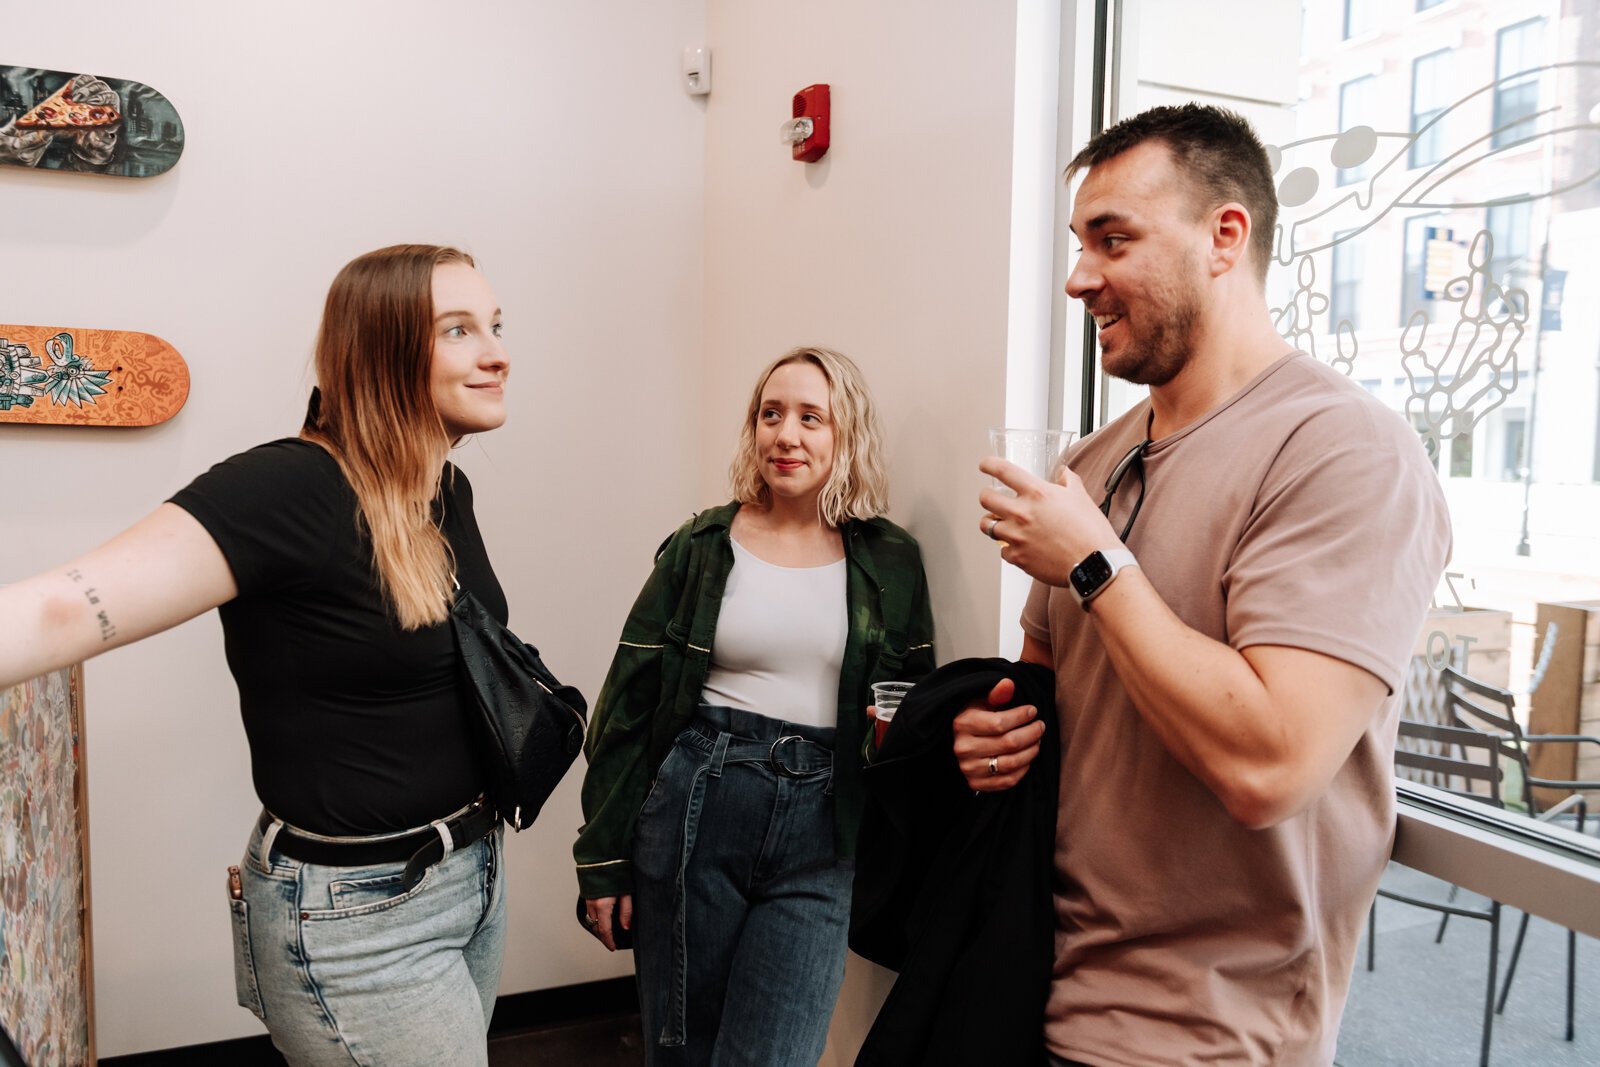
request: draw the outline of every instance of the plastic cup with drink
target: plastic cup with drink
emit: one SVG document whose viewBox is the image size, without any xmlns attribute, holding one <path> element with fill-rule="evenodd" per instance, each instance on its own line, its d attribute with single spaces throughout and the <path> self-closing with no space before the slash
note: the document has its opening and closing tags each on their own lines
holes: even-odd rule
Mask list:
<svg viewBox="0 0 1600 1067">
<path fill-rule="evenodd" d="M 914 683 L 894 681 L 872 683 L 873 701 L 875 712 L 874 728 L 875 734 L 875 745 L 881 746 L 890 723 L 905 696 L 913 687 Z"/>
</svg>

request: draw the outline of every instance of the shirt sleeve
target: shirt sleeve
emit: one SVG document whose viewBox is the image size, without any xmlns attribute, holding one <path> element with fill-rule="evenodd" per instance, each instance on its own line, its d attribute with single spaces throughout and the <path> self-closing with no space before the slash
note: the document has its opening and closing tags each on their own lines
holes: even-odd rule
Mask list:
<svg viewBox="0 0 1600 1067">
<path fill-rule="evenodd" d="M 1048 646 L 1051 642 L 1048 615 L 1048 601 L 1051 587 L 1045 583 L 1035 580 L 1032 585 L 1020 619 L 1021 627 L 1026 635 Z"/>
<path fill-rule="evenodd" d="M 1344 660 L 1377 676 L 1392 692 L 1400 686 L 1407 658 L 1450 549 L 1449 515 L 1438 480 L 1415 436 L 1399 421 L 1327 418 L 1288 444 L 1262 484 L 1254 511 L 1224 575 L 1229 641 L 1237 649 L 1268 643 L 1303 648 Z"/>
<path fill-rule="evenodd" d="M 169 499 L 197 519 L 223 552 L 241 596 L 263 591 L 301 588 L 315 581 L 327 560 L 333 540 L 325 535 L 335 522 L 357 522 L 354 499 L 332 457 L 315 444 L 294 438 L 262 445 L 220 462 Z"/>
</svg>

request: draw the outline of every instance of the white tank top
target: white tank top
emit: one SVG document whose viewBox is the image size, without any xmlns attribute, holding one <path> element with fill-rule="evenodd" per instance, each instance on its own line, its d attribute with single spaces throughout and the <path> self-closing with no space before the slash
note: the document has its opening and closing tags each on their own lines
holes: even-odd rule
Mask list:
<svg viewBox="0 0 1600 1067">
<path fill-rule="evenodd" d="M 787 722 L 833 728 L 838 717 L 840 676 L 848 631 L 846 599 L 846 560 L 815 567 L 790 568 L 765 562 L 734 541 L 734 562 L 726 584 L 712 646 L 710 668 L 701 693 L 703 703 L 733 707 Z"/>
</svg>

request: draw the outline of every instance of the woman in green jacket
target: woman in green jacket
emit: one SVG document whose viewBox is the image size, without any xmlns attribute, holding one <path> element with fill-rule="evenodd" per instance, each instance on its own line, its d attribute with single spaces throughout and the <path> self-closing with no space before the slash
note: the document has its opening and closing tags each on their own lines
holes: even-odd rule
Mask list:
<svg viewBox="0 0 1600 1067">
<path fill-rule="evenodd" d="M 917 679 L 934 667 L 931 615 L 918 544 L 886 518 L 887 489 L 878 418 L 858 368 L 840 353 L 813 347 L 792 350 L 768 367 L 756 384 L 730 473 L 735 502 L 698 514 L 666 540 L 626 623 L 589 729 L 583 800 L 586 821 L 574 849 L 587 924 L 608 949 L 633 938 L 648 1059 L 651 1064 L 815 1064 L 821 1054 L 843 973 L 871 682 Z"/>
</svg>

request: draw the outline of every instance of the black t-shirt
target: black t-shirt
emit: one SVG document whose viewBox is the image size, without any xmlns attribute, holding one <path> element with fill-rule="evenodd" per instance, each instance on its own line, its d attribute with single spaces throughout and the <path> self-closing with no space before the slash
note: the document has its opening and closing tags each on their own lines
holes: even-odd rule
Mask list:
<svg viewBox="0 0 1600 1067">
<path fill-rule="evenodd" d="M 238 685 L 257 794 L 270 811 L 293 825 L 328 835 L 373 834 L 416 826 L 456 810 L 483 790 L 482 777 L 471 742 L 452 631 L 448 622 L 406 633 L 394 619 L 377 583 L 369 537 L 358 524 L 358 499 L 331 454 L 311 442 L 284 438 L 222 461 L 171 499 L 205 526 L 230 565 L 240 595 L 220 608 L 228 664 Z M 456 560 L 458 578 L 502 623 L 508 616 L 504 594 L 492 570 L 473 514 L 471 487 L 465 475 L 448 465 L 435 511 Z"/>
</svg>

